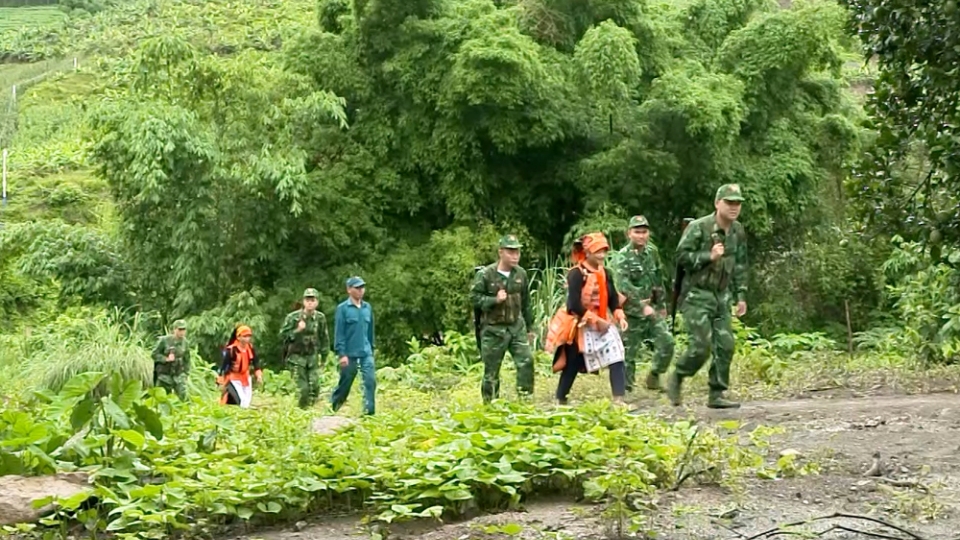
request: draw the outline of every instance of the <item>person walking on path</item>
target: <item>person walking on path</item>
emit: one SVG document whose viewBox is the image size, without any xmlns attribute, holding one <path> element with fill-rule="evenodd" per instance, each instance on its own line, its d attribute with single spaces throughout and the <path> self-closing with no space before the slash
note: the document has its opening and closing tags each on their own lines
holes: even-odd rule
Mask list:
<svg viewBox="0 0 960 540">
<path fill-rule="evenodd" d="M 736 302 L 736 317 L 741 317 L 746 313 L 747 273 L 747 240 L 744 228 L 737 220 L 743 199 L 740 187 L 736 184 L 725 184 L 717 190 L 715 198 L 715 212 L 691 222 L 682 236 L 677 249 L 677 263 L 683 268 L 685 276 L 680 288 L 680 306 L 684 324 L 690 336 L 688 348 L 678 360 L 667 381 L 667 394 L 673 405 L 680 405 L 682 381 L 696 374 L 713 352 L 713 359 L 709 371 L 709 393 L 707 407 L 720 409 L 739 408 L 741 404 L 723 398 L 723 393 L 728 389 L 730 367 L 734 353 L 735 341 L 732 326 L 731 307 Z"/>
<path fill-rule="evenodd" d="M 659 378 L 669 367 L 674 355 L 674 340 L 667 327 L 664 276 L 657 248 L 649 242 L 650 228 L 647 219 L 640 214 L 629 219 L 627 233 L 630 243 L 617 252 L 610 265 L 614 272 L 617 288 L 626 298 L 623 307 L 629 326 L 624 338 L 626 349 L 625 361 L 626 391 L 631 393 L 635 387 L 636 367 L 643 344 L 652 342 L 654 351 L 652 366 L 646 377 L 645 385 L 650 390 L 660 390 Z"/>
<path fill-rule="evenodd" d="M 609 247 L 606 239 L 602 233 L 592 233 L 580 238 L 574 247 L 573 258 L 576 265 L 568 271 L 566 313 L 577 320 L 567 338 L 559 340 L 554 359 L 553 370 L 561 372 L 555 397 L 560 405 L 567 405 L 567 397 L 578 374 L 588 372 L 585 354 L 588 348 L 586 333 L 590 332 L 598 336 L 607 336 L 611 326 L 617 324 L 624 333 L 629 327 L 624 312 L 619 306 L 620 298 L 612 276 L 606 272 L 603 262 Z M 622 403 L 625 393 L 625 370 L 622 343 L 618 343 L 620 359 L 615 359 L 608 366 L 613 402 Z"/>
<path fill-rule="evenodd" d="M 218 383 L 222 388 L 221 404 L 228 405 L 237 405 L 243 408 L 249 408 L 252 401 L 252 388 L 251 373 L 255 376 L 258 383 L 263 383 L 262 373 L 259 358 L 252 343 L 252 329 L 245 325 L 239 325 L 234 330 L 227 345 L 222 352 L 222 361 L 218 371 Z"/>
<path fill-rule="evenodd" d="M 532 328 L 532 315 L 527 272 L 519 265 L 521 244 L 515 235 L 506 235 L 499 240 L 498 262 L 486 266 L 476 274 L 471 290 L 471 302 L 481 313 L 481 324 L 479 350 L 485 368 L 481 388 L 482 399 L 486 403 L 499 397 L 501 365 L 505 354 L 509 351 L 517 369 L 517 390 L 522 397 L 533 394 L 534 380 L 532 353 L 530 345 L 533 339 Z"/>
<path fill-rule="evenodd" d="M 369 303 L 363 300 L 365 284 L 362 278 L 355 276 L 348 279 L 346 283 L 349 298 L 337 306 L 335 313 L 335 328 L 334 349 L 339 361 L 339 382 L 332 395 L 331 404 L 334 411 L 339 410 L 348 398 L 358 370 L 361 374 L 364 397 L 364 412 L 368 415 L 375 414 L 375 402 L 376 382 L 374 356 L 375 338 L 373 311 Z"/>
<path fill-rule="evenodd" d="M 325 358 L 330 348 L 328 329 L 324 314 L 317 310 L 318 294 L 315 288 L 307 288 L 303 294 L 303 307 L 288 314 L 285 319 L 280 331 L 280 336 L 284 346 L 286 363 L 290 366 L 299 391 L 298 407 L 306 409 L 314 405 L 319 397 L 320 389 L 320 367 L 321 359 Z"/>
<path fill-rule="evenodd" d="M 186 338 L 186 332 L 187 326 L 185 320 L 179 319 L 173 322 L 173 333 L 160 338 L 152 354 L 154 362 L 154 385 L 163 388 L 169 393 L 175 393 L 181 401 L 185 401 L 187 396 L 187 380 L 191 367 L 189 344 Z"/>
</svg>

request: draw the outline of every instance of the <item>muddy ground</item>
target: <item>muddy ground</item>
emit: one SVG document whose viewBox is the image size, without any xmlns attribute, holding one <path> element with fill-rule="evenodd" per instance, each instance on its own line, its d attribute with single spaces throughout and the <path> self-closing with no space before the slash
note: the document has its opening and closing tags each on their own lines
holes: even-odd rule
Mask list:
<svg viewBox="0 0 960 540">
<path fill-rule="evenodd" d="M 746 539 L 786 523 L 839 513 L 867 515 L 898 525 L 915 537 L 870 522 L 839 519 L 816 521 L 807 530 L 822 531 L 836 525 L 887 535 L 891 538 L 960 539 L 960 396 L 953 392 L 912 395 L 859 395 L 849 392 L 818 394 L 812 398 L 765 402 L 749 402 L 737 411 L 713 411 L 697 405 L 676 409 L 661 404 L 638 403 L 640 411 L 674 419 L 692 413 L 704 421 L 739 419 L 745 425 L 783 426 L 787 432 L 774 437 L 774 451 L 792 449 L 820 464 L 820 474 L 781 480 L 746 479 L 739 487 L 701 486 L 689 482 L 675 492 L 662 493 L 647 518 L 646 531 L 654 537 L 673 540 Z M 599 507 L 574 504 L 570 501 L 532 501 L 523 511 L 483 516 L 471 520 L 439 526 L 425 524 L 394 526 L 388 537 L 425 540 L 457 540 L 503 538 L 546 539 L 596 539 L 613 537 L 597 519 Z M 306 524 L 286 530 L 263 532 L 243 538 L 322 540 L 372 537 L 353 518 Z M 867 538 L 861 534 L 836 529 L 825 534 L 824 538 Z M 505 533 L 519 530 L 518 537 Z"/>
</svg>

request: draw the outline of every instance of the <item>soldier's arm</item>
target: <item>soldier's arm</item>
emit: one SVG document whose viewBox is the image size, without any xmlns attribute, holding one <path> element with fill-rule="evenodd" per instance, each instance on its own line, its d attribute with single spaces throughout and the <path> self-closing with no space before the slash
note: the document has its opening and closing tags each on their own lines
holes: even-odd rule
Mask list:
<svg viewBox="0 0 960 540">
<path fill-rule="evenodd" d="M 290 342 L 294 340 L 294 330 L 296 327 L 298 320 L 294 312 L 286 316 L 280 330 L 279 334 L 282 342 Z"/>
<path fill-rule="evenodd" d="M 611 267 L 613 275 L 613 282 L 618 291 L 626 296 L 630 300 L 637 302 L 641 300 L 642 293 L 639 288 L 630 282 L 625 269 L 627 265 L 626 261 L 629 258 L 626 255 L 617 257 Z"/>
<path fill-rule="evenodd" d="M 160 337 L 152 353 L 152 356 L 155 364 L 166 362 L 167 357 L 166 346 L 166 338 Z"/>
<path fill-rule="evenodd" d="M 658 250 L 654 249 L 651 253 L 653 262 L 654 274 L 652 282 L 655 287 L 660 287 L 661 293 L 659 301 L 655 307 L 658 309 L 662 309 L 666 307 L 667 285 L 663 268 L 663 264 Z"/>
<path fill-rule="evenodd" d="M 704 267 L 710 263 L 710 249 L 706 250 L 700 249 L 703 244 L 703 232 L 700 226 L 696 224 L 691 224 L 686 230 L 682 236 L 677 248 L 677 262 L 686 269 L 690 271 L 696 271 Z"/>
<path fill-rule="evenodd" d="M 530 295 L 528 275 L 524 271 L 523 280 L 523 287 L 521 295 L 521 309 L 523 318 L 528 332 L 532 331 L 533 322 L 532 309 Z"/>
<path fill-rule="evenodd" d="M 189 345 L 190 344 L 186 343 L 184 345 L 183 365 L 185 374 L 189 374 L 191 367 L 191 355 Z"/>
<path fill-rule="evenodd" d="M 736 297 L 737 302 L 745 302 L 747 293 L 747 263 L 747 244 L 746 235 L 741 227 L 740 236 L 735 255 L 735 264 L 732 278 L 733 291 Z"/>
<path fill-rule="evenodd" d="M 481 270 L 476 274 L 471 291 L 471 299 L 474 307 L 484 311 L 490 311 L 496 304 L 496 297 L 488 294 L 486 288 L 485 271 Z"/>
<path fill-rule="evenodd" d="M 318 341 L 318 350 L 321 359 L 325 357 L 330 349 L 330 339 L 325 315 L 319 312 L 319 317 L 318 328 L 317 328 L 319 340 Z"/>
</svg>

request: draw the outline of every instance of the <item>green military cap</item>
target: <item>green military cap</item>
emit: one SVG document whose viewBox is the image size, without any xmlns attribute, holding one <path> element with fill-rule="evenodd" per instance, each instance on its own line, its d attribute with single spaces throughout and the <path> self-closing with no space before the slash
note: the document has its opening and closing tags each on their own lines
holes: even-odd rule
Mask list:
<svg viewBox="0 0 960 540">
<path fill-rule="evenodd" d="M 737 184 L 725 184 L 718 189 L 714 200 L 740 201 L 744 200 L 740 186 Z"/>
<path fill-rule="evenodd" d="M 643 227 L 649 228 L 649 224 L 647 220 L 644 216 L 640 215 L 636 215 L 631 217 L 629 221 L 628 228 Z"/>
<path fill-rule="evenodd" d="M 316 289 L 312 288 L 308 288 L 304 291 L 303 296 L 303 298 L 318 298 L 318 292 Z"/>
<path fill-rule="evenodd" d="M 518 249 L 522 247 L 522 245 L 519 241 L 516 236 L 511 234 L 512 235 L 506 235 L 501 238 L 499 242 L 499 248 Z"/>
<path fill-rule="evenodd" d="M 180 329 L 186 329 L 187 327 L 186 321 L 182 319 L 179 319 L 173 322 L 173 329 L 177 330 Z"/>
</svg>

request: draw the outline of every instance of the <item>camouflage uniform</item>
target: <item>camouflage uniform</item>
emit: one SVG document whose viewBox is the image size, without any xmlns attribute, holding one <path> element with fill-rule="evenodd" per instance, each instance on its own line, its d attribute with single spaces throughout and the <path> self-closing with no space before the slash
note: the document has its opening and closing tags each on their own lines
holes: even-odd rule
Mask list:
<svg viewBox="0 0 960 540">
<path fill-rule="evenodd" d="M 652 342 L 654 351 L 653 365 L 646 381 L 647 389 L 659 389 L 658 376 L 666 372 L 674 355 L 674 340 L 670 333 L 665 319 L 659 313 L 666 308 L 662 267 L 657 248 L 650 242 L 640 251 L 629 244 L 616 253 L 610 265 L 613 270 L 617 290 L 628 298 L 623 307 L 628 320 L 628 329 L 624 336 L 625 346 L 626 388 L 628 392 L 633 390 L 635 383 L 636 364 L 643 344 Z M 629 222 L 629 228 L 643 227 L 650 228 L 645 216 L 634 216 Z M 643 309 L 647 304 L 656 311 L 650 317 L 643 316 Z"/>
<path fill-rule="evenodd" d="M 319 380 L 320 358 L 325 357 L 330 348 L 329 335 L 324 314 L 317 310 L 308 315 L 304 308 L 290 313 L 286 317 L 280 331 L 280 337 L 285 349 L 286 359 L 299 390 L 298 407 L 307 408 L 316 403 L 320 392 Z M 311 287 L 304 291 L 304 298 L 317 298 L 317 291 Z M 305 322 L 304 330 L 297 332 L 297 326 L 301 320 Z"/>
<path fill-rule="evenodd" d="M 680 308 L 690 339 L 688 349 L 678 360 L 674 371 L 668 380 L 667 392 L 673 402 L 679 405 L 682 380 L 696 374 L 713 351 L 713 361 L 709 370 L 709 394 L 708 407 L 721 408 L 739 407 L 737 403 L 723 399 L 722 394 L 728 388 L 730 366 L 733 358 L 735 342 L 733 333 L 731 308 L 734 303 L 745 300 L 747 289 L 747 247 L 745 230 L 739 222 L 733 222 L 727 232 L 718 226 L 714 213 L 690 222 L 678 245 L 677 261 L 685 270 L 680 299 Z M 743 201 L 739 186 L 724 185 L 717 192 L 716 199 Z M 710 259 L 710 250 L 717 243 L 724 243 L 724 255 L 714 263 Z"/>
<path fill-rule="evenodd" d="M 477 273 L 471 291 L 471 299 L 474 307 L 481 311 L 481 341 L 479 345 L 484 368 L 484 375 L 481 390 L 483 400 L 487 402 L 499 396 L 500 370 L 504 354 L 509 350 L 517 369 L 517 389 L 520 394 L 532 394 L 534 382 L 532 354 L 527 335 L 528 330 L 532 325 L 532 316 L 526 271 L 518 266 L 511 270 L 509 276 L 505 276 L 498 271 L 498 263 L 492 263 Z M 500 240 L 500 248 L 517 249 L 522 247 L 514 235 L 508 235 Z M 500 289 L 506 290 L 507 299 L 501 303 L 497 302 L 496 297 Z"/>
<path fill-rule="evenodd" d="M 160 338 L 152 354 L 154 362 L 154 386 L 162 387 L 169 393 L 176 393 L 181 400 L 186 400 L 186 385 L 191 365 L 189 346 L 186 338 L 178 338 L 174 335 L 167 335 Z M 173 325 L 174 330 L 186 329 L 186 323 L 182 320 L 176 320 Z M 169 362 L 168 357 L 171 352 L 174 356 L 174 360 Z"/>
</svg>

